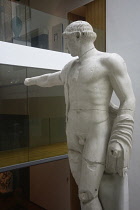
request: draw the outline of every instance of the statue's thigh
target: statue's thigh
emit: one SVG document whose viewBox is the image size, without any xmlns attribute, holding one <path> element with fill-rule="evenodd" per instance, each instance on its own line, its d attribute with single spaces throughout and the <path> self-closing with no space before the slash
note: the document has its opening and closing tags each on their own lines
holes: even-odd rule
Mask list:
<svg viewBox="0 0 140 210">
<path fill-rule="evenodd" d="M 79 186 L 79 184 L 81 173 L 82 154 L 83 147 L 79 144 L 78 139 L 74 132 L 71 131 L 73 130 L 67 130 L 67 140 L 68 152 L 68 156 L 70 168 L 73 176 L 78 186 Z"/>
<path fill-rule="evenodd" d="M 84 146 L 83 153 L 83 157 L 88 160 L 92 162 L 96 162 L 101 164 L 105 166 L 106 154 L 108 143 L 109 138 L 110 134 L 110 124 L 108 120 L 105 121 L 100 123 L 94 123 L 90 125 L 89 130 L 86 141 Z"/>
<path fill-rule="evenodd" d="M 91 193 L 90 194 L 94 197 L 98 196 L 98 192 L 101 180 L 104 170 L 104 165 L 102 165 L 98 163 L 92 162 L 88 160 L 83 158 L 82 160 L 82 164 L 81 175 L 79 189 L 79 194 L 85 192 Z"/>
<path fill-rule="evenodd" d="M 76 130 L 72 123 L 68 123 L 66 128 L 67 142 L 68 150 L 71 150 L 76 151 L 82 153 L 83 151 L 83 145 L 80 145 L 79 142 L 79 137 L 76 133 Z"/>
</svg>

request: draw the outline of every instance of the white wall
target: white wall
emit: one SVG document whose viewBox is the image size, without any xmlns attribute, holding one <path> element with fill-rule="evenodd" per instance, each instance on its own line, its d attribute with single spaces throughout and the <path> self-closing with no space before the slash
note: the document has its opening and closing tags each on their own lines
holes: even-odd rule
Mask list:
<svg viewBox="0 0 140 210">
<path fill-rule="evenodd" d="M 135 0 L 107 0 L 107 34 L 106 38 L 107 42 L 107 52 L 115 52 L 120 54 L 124 58 L 126 62 L 128 67 L 128 71 L 132 81 L 135 94 L 137 101 L 137 107 L 135 117 L 135 122 L 134 139 L 133 150 L 130 169 L 129 174 L 129 178 L 130 200 L 130 210 L 139 210 L 140 208 L 140 150 L 140 127 L 139 129 L 140 121 L 140 113 L 139 109 L 140 105 L 140 51 L 140 23 L 139 25 L 140 17 L 140 0 Z"/>
</svg>

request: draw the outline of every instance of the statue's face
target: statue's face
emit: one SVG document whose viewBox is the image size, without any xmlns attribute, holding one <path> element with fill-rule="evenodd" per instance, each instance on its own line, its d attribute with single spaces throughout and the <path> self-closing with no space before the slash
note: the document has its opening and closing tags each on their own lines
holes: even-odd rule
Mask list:
<svg viewBox="0 0 140 210">
<path fill-rule="evenodd" d="M 65 39 L 66 48 L 71 55 L 72 56 L 74 57 L 79 55 L 79 48 L 80 50 L 79 40 L 77 40 L 76 35 L 71 35 L 73 36 L 66 36 L 64 37 Z"/>
</svg>

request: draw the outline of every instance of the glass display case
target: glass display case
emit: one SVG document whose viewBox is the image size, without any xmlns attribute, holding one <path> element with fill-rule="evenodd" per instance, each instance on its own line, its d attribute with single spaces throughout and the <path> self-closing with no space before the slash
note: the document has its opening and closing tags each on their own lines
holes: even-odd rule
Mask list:
<svg viewBox="0 0 140 210">
<path fill-rule="evenodd" d="M 0 41 L 3 41 L 17 44 L 29 46 L 39 48 L 52 50 L 62 52 L 64 51 L 63 39 L 62 34 L 64 30 L 68 24 L 68 20 L 66 18 L 53 15 L 51 13 L 43 12 L 33 8 L 33 4 L 32 2 L 31 5 L 29 0 L 15 1 L 4 0 L 0 0 L 0 29 L 1 27 L 0 34 Z"/>
<path fill-rule="evenodd" d="M 63 88 L 64 87 L 60 86 L 49 88 L 43 88 L 35 86 L 27 87 L 23 83 L 25 78 L 49 73 L 56 71 L 52 70 L 49 70 L 32 68 L 28 68 L 16 66 L 4 65 L 0 65 L 0 167 L 2 167 L 46 158 L 66 154 L 67 152 L 66 142 L 65 127 L 65 106 Z"/>
</svg>

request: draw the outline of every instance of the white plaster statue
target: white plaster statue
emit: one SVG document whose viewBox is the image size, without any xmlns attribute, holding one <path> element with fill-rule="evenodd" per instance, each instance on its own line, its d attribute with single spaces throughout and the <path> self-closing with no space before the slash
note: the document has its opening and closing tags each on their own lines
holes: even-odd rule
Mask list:
<svg viewBox="0 0 140 210">
<path fill-rule="evenodd" d="M 129 164 L 129 159 L 132 143 L 133 119 L 135 104 L 135 99 L 132 88 L 130 79 L 128 75 L 126 65 L 123 59 L 118 55 L 114 53 L 109 53 L 99 52 L 94 46 L 94 42 L 97 37 L 90 24 L 84 21 L 77 21 L 70 24 L 65 30 L 63 34 L 66 42 L 67 48 L 72 56 L 79 56 L 67 64 L 62 71 L 54 73 L 30 78 L 26 78 L 25 83 L 26 86 L 35 85 L 43 87 L 50 87 L 58 85 L 64 85 L 66 108 L 66 129 L 69 161 L 72 174 L 78 186 L 81 205 L 81 210 L 128 210 L 128 192 L 127 171 Z M 118 109 L 109 104 L 110 102 L 113 90 L 114 90 L 120 101 L 120 105 Z"/>
</svg>

